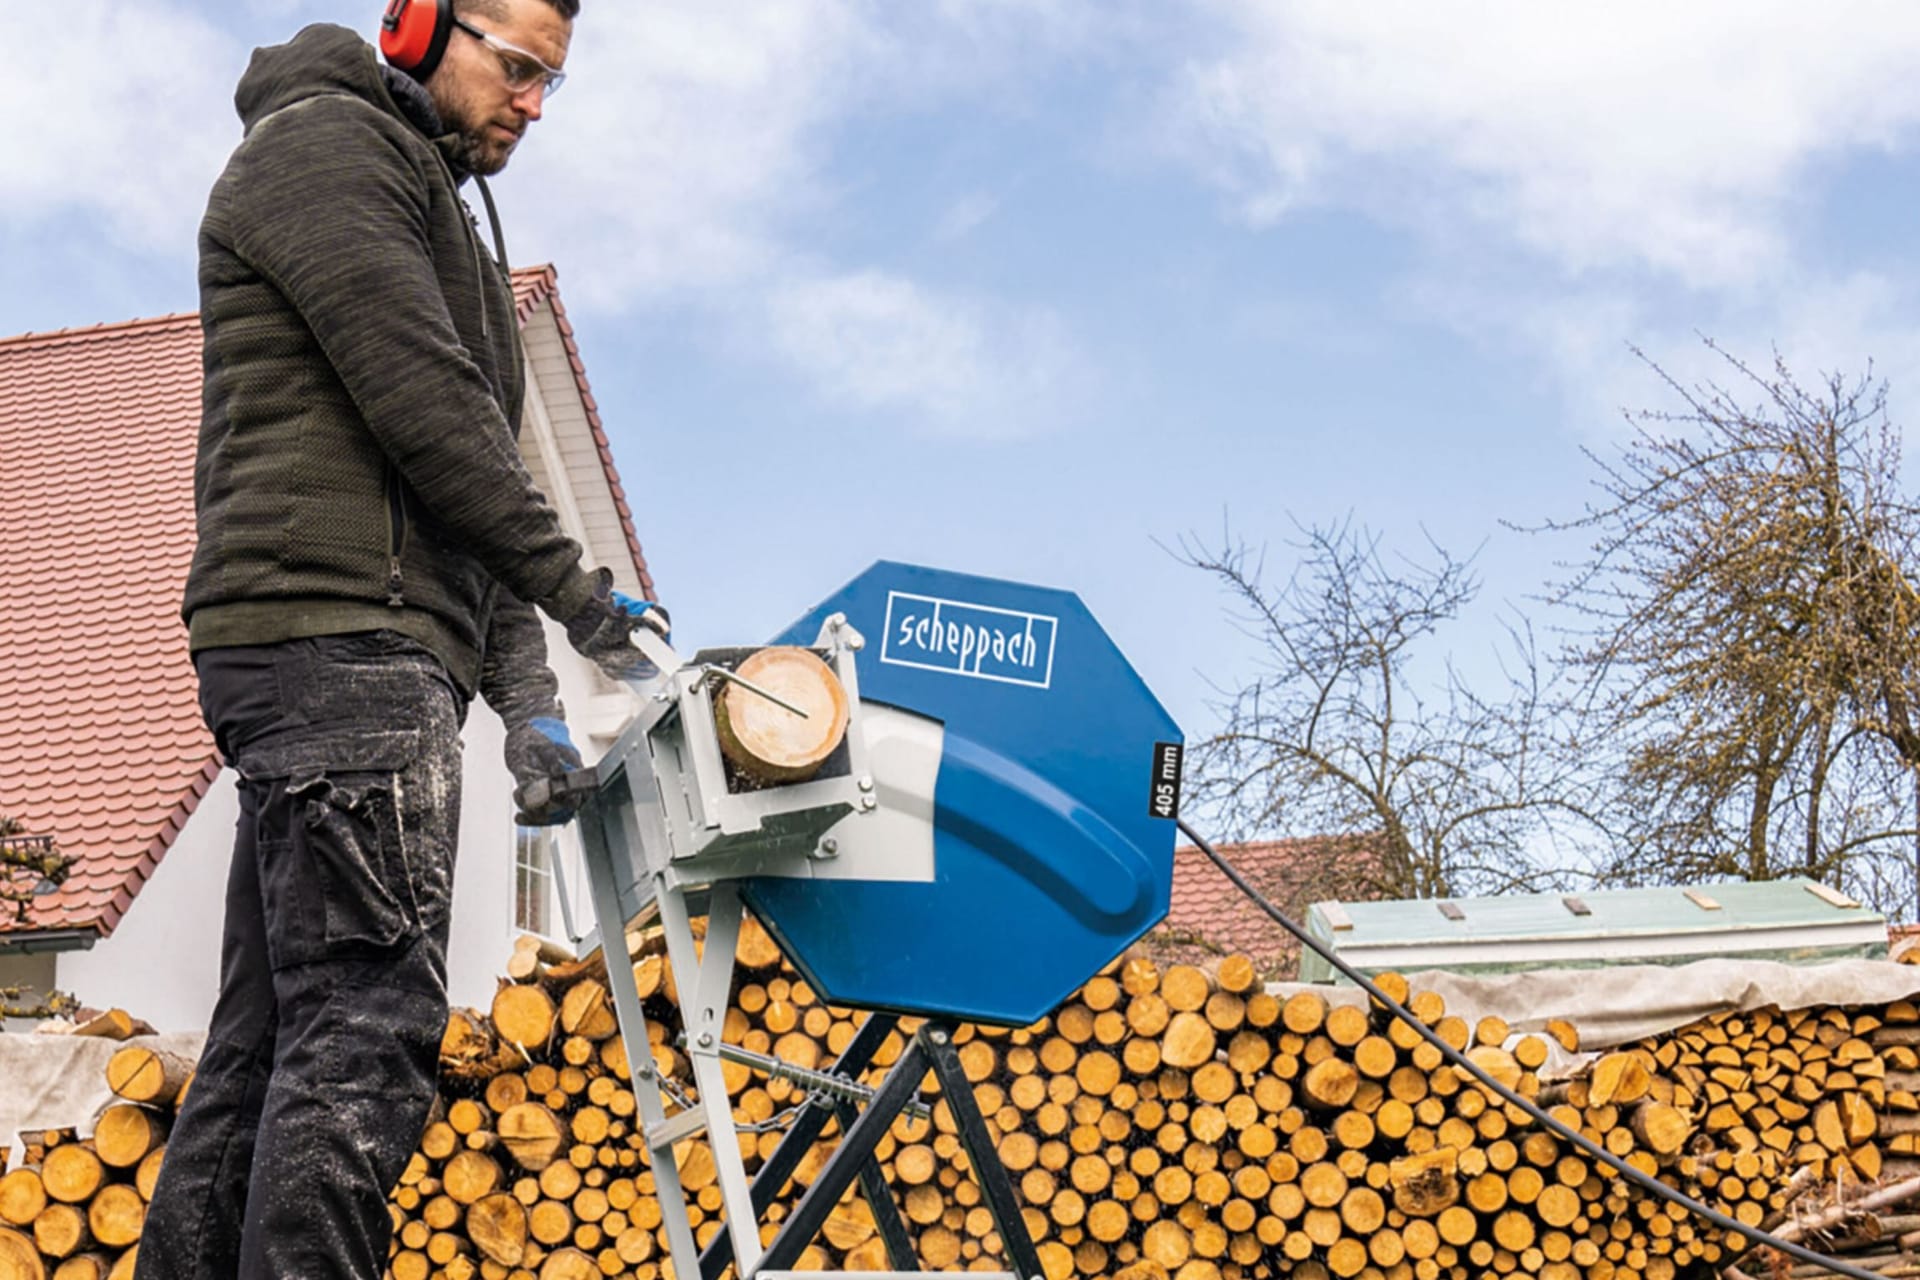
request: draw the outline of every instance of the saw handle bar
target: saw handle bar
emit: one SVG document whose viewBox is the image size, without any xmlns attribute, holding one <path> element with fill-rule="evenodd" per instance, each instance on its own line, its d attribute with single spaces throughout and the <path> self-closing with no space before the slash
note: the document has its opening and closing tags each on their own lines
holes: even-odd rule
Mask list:
<svg viewBox="0 0 1920 1280">
<path fill-rule="evenodd" d="M 1183 819 L 1175 819 L 1179 829 L 1250 899 L 1299 941 L 1328 961 L 1336 970 L 1439 1051 L 1444 1058 L 1505 1101 L 1519 1108 L 1547 1131 L 1564 1140 L 1642 1189 L 1683 1207 L 1704 1220 L 1742 1238 L 1774 1248 L 1802 1261 L 1857 1280 L 1885 1280 L 1880 1274 L 1823 1254 L 1762 1230 L 1745 1225 L 1649 1175 L 1553 1118 L 1535 1103 L 1498 1081 L 1370 980 L 1272 904 L 1241 873 Z"/>
<path fill-rule="evenodd" d="M 599 769 L 590 767 L 557 775 L 534 779 L 517 787 L 513 793 L 513 800 L 521 813 L 534 814 L 562 811 L 577 811 L 581 802 L 597 794 L 600 786 Z"/>
</svg>

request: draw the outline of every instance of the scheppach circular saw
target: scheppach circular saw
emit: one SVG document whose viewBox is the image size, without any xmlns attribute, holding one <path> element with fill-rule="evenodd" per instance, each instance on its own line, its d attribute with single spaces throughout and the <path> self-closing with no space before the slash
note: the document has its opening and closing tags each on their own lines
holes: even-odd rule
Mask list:
<svg viewBox="0 0 1920 1280">
<path fill-rule="evenodd" d="M 766 644 L 678 654 L 662 636 L 638 628 L 634 640 L 660 671 L 638 716 L 596 767 L 548 782 L 549 800 L 576 806 L 598 937 L 621 939 L 629 926 L 659 923 L 678 974 L 686 1044 L 700 1103 L 653 1075 L 643 1010 L 628 965 L 607 967 L 678 1274 L 713 1279 L 732 1262 L 741 1277 L 784 1277 L 818 1230 L 930 1070 L 938 1077 L 1015 1274 L 1040 1276 L 1036 1252 L 950 1042 L 960 1020 L 1022 1026 L 1042 1017 L 1167 913 L 1183 748 L 1178 728 L 1081 601 L 1068 591 L 880 561 Z M 721 1037 L 742 910 L 751 909 L 811 985 L 829 1002 L 872 1010 L 856 1039 L 827 1072 L 746 1053 Z M 673 1142 L 733 1123 L 720 1064 L 726 1058 L 800 1083 L 811 1100 L 751 1185 L 735 1140 L 713 1140 L 727 1229 L 697 1250 L 671 1153 Z M 764 1248 L 758 1216 L 830 1119 L 845 1131 L 834 1156 Z M 924 1019 L 882 1084 L 870 1089 L 857 1079 L 902 1015 Z M 917 1274 L 910 1240 L 890 1197 L 867 1190 L 897 1273 Z M 704 953 L 696 948 L 691 919 L 707 916 Z"/>
</svg>

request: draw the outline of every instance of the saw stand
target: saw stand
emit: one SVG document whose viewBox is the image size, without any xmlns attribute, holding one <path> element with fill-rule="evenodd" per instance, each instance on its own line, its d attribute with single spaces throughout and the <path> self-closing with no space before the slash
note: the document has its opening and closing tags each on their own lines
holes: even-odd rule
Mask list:
<svg viewBox="0 0 1920 1280">
<path fill-rule="evenodd" d="M 731 789 L 714 730 L 713 697 L 744 650 L 703 651 L 688 662 L 645 628 L 634 639 L 663 674 L 644 710 L 597 767 L 555 780 L 555 791 L 576 798 L 590 898 L 676 1276 L 716 1280 L 731 1263 L 741 1280 L 802 1280 L 840 1274 L 791 1270 L 857 1178 L 895 1271 L 876 1276 L 923 1276 L 913 1243 L 873 1152 L 902 1112 L 927 1113 L 915 1094 L 931 1070 L 1013 1270 L 1000 1280 L 1041 1280 L 1043 1273 L 1016 1196 L 953 1047 L 954 1022 L 934 1019 L 918 1027 L 877 1089 L 859 1082 L 901 1015 L 873 1011 L 830 1071 L 812 1071 L 749 1053 L 722 1042 L 743 909 L 739 881 L 753 875 L 931 880 L 931 864 L 909 868 L 872 838 L 885 824 L 862 821 L 882 809 L 867 748 L 853 657 L 864 641 L 840 614 L 832 616 L 813 647 L 841 680 L 853 710 L 845 745 L 814 780 L 756 791 Z M 627 927 L 658 922 L 679 985 L 682 1019 L 697 1099 L 689 1099 L 658 1073 L 625 940 Z M 752 1181 L 748 1179 L 722 1068 L 723 1059 L 750 1064 L 794 1082 L 808 1094 L 783 1141 Z M 673 1147 L 704 1130 L 715 1160 L 725 1225 L 702 1250 L 696 1241 Z M 837 1148 L 769 1242 L 762 1243 L 761 1218 L 830 1120 L 843 1130 Z M 706 915 L 704 951 L 696 942 L 691 920 Z M 873 744 L 884 755 L 887 735 L 876 729 Z M 875 947 L 889 945 L 876 922 Z"/>
</svg>

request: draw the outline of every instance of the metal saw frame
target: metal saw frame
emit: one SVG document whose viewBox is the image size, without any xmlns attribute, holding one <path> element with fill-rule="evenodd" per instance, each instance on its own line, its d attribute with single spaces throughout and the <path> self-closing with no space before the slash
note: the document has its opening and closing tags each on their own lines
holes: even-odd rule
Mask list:
<svg viewBox="0 0 1920 1280">
<path fill-rule="evenodd" d="M 813 781 L 748 791 L 732 785 L 718 747 L 711 701 L 717 666 L 752 649 L 704 651 L 688 662 L 647 628 L 636 629 L 634 641 L 663 674 L 640 714 L 596 768 L 561 779 L 561 789 L 576 797 L 589 896 L 676 1275 L 714 1280 L 731 1264 L 741 1280 L 794 1280 L 828 1273 L 790 1271 L 842 1196 L 859 1179 L 896 1271 L 878 1276 L 920 1276 L 912 1242 L 872 1152 L 932 1070 L 1015 1273 L 999 1273 L 1001 1280 L 1042 1280 L 1043 1273 L 1013 1189 L 953 1048 L 954 1023 L 935 1019 L 919 1027 L 879 1088 L 870 1091 L 857 1080 L 899 1020 L 893 1012 L 873 1011 L 830 1072 L 846 1086 L 810 1092 L 788 1135 L 754 1180 L 747 1177 L 722 1068 L 722 1035 L 744 907 L 738 881 L 761 876 L 932 880 L 931 840 L 902 856 L 877 816 L 885 812 L 868 755 L 854 656 L 865 642 L 842 614 L 827 618 L 814 647 L 845 686 L 851 711 L 846 742 Z M 643 1008 L 625 946 L 627 928 L 658 922 L 679 984 L 685 1045 L 699 1099 L 668 1115 L 669 1093 L 655 1066 Z M 703 1130 L 708 1134 L 724 1209 L 724 1229 L 699 1248 L 672 1149 Z M 762 1244 L 760 1218 L 830 1119 L 842 1125 L 841 1143 L 769 1243 Z M 691 920 L 706 914 L 705 950 L 696 943 Z M 597 939 L 580 939 L 584 955 Z"/>
</svg>

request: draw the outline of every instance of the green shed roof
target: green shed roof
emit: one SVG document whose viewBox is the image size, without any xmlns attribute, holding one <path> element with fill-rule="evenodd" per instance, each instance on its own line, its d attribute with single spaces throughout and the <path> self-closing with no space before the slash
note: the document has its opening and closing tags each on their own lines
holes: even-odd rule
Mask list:
<svg viewBox="0 0 1920 1280">
<path fill-rule="evenodd" d="M 1887 936 L 1885 918 L 1812 880 L 1792 879 L 1766 882 L 1729 882 L 1698 886 L 1610 890 L 1567 895 L 1549 893 L 1478 898 L 1316 904 L 1309 910 L 1308 931 L 1362 971 L 1441 969 L 1460 971 L 1506 971 L 1531 968 L 1686 962 L 1714 955 L 1811 963 L 1833 959 L 1885 957 Z M 1302 957 L 1302 980 L 1331 979 L 1333 968 L 1311 951 Z"/>
</svg>

